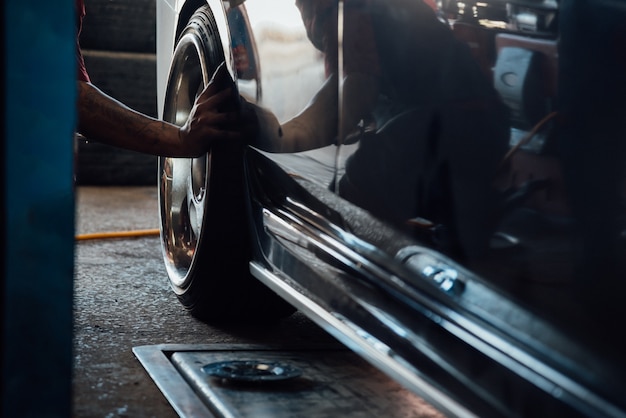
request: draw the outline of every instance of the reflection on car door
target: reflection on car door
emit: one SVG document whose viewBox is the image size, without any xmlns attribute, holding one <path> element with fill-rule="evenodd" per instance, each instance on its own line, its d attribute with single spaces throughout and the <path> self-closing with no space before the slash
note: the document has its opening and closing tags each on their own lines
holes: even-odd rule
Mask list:
<svg viewBox="0 0 626 418">
<path fill-rule="evenodd" d="M 494 374 L 533 375 L 527 382 L 536 390 L 545 379 L 570 391 L 572 407 L 604 409 L 603 394 L 614 403 L 624 371 L 620 342 L 604 319 L 624 316 L 624 309 L 617 304 L 624 288 L 625 266 L 623 165 L 626 112 L 621 101 L 626 83 L 622 52 L 625 46 L 623 6 L 611 0 L 594 7 L 583 1 L 545 2 L 533 9 L 527 2 L 482 2 L 465 9 L 465 2 L 446 1 L 443 10 L 420 0 L 299 0 L 284 5 L 296 27 L 266 20 L 256 0 L 248 0 L 247 5 L 258 50 L 262 88 L 259 104 L 271 111 L 281 127 L 257 146 L 295 179 L 311 182 L 341 198 L 342 207 L 333 207 L 351 227 L 353 249 L 390 274 L 375 278 L 401 284 L 410 310 L 414 295 L 436 298 L 422 284 L 429 277 L 451 297 L 436 300 L 455 314 L 460 328 L 470 323 L 478 330 L 473 336 L 499 353 L 511 348 L 507 360 L 489 357 L 502 368 Z M 474 370 L 456 356 L 432 355 L 459 374 Z M 282 217 L 269 226 L 286 241 L 301 245 Z M 374 216 L 384 227 L 364 225 L 357 212 Z M 421 337 L 419 325 L 403 317 L 403 326 Z M 366 276 L 360 258 L 350 273 Z M 464 353 L 481 345 L 464 339 Z M 413 275 L 400 272 L 400 260 L 413 269 Z M 374 312 L 390 322 L 391 314 L 380 309 Z M 593 373 L 578 365 L 581 359 L 593 367 Z M 579 21 L 586 21 L 586 32 L 575 28 Z M 293 213 L 307 212 L 295 202 Z M 607 390 L 601 382 L 617 383 Z"/>
</svg>

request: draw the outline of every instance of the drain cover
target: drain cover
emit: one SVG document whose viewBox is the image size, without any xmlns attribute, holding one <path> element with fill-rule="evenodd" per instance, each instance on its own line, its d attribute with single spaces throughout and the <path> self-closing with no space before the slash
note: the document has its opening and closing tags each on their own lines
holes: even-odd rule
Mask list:
<svg viewBox="0 0 626 418">
<path fill-rule="evenodd" d="M 247 345 L 185 345 L 166 344 L 134 347 L 133 352 L 180 418 L 211 417 L 279 418 L 296 417 L 387 417 L 444 417 L 436 409 L 421 398 L 405 389 L 344 346 L 334 345 L 319 347 L 282 347 Z"/>
<path fill-rule="evenodd" d="M 275 363 L 254 361 L 250 360 L 246 361 L 228 361 L 212 363 L 202 367 L 202 371 L 208 375 L 232 381 L 251 382 L 280 381 L 299 377 L 302 373 L 300 369 L 295 368 L 288 364 L 284 363 Z"/>
</svg>

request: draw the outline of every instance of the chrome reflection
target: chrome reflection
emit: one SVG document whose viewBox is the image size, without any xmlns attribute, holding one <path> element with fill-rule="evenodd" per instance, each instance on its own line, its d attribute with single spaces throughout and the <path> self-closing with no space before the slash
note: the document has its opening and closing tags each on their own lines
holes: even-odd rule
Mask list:
<svg viewBox="0 0 626 418">
<path fill-rule="evenodd" d="M 431 254 L 420 252 L 411 253 L 411 249 L 400 251 L 399 257 L 406 265 L 419 273 L 424 277 L 430 278 L 440 289 L 447 293 L 455 295 L 460 295 L 465 288 L 465 282 L 461 278 L 462 274 L 458 268 L 437 258 Z M 401 255 L 406 251 L 411 255 Z"/>
<path fill-rule="evenodd" d="M 159 158 L 159 193 L 162 248 L 166 267 L 170 278 L 175 286 L 184 287 L 188 272 L 191 268 L 200 239 L 205 210 L 205 200 L 210 156 L 206 155 L 198 158 Z M 189 33 L 182 36 L 175 51 L 171 68 L 163 115 L 164 120 L 180 125 L 185 123 L 193 106 L 195 99 L 209 80 L 203 48 L 196 35 Z"/>
<path fill-rule="evenodd" d="M 425 398 L 443 412 L 453 416 L 474 417 L 472 413 L 438 388 L 425 379 L 414 369 L 393 352 L 388 346 L 349 319 L 337 312 L 330 311 L 293 287 L 288 285 L 277 275 L 255 262 L 250 262 L 250 272 L 258 279 L 296 307 L 329 333 L 373 365 L 386 373 L 412 391 Z"/>
</svg>

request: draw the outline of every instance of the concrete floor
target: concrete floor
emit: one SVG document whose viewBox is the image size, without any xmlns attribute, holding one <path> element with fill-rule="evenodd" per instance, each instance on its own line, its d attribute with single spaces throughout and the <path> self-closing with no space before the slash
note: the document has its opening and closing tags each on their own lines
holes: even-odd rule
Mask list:
<svg viewBox="0 0 626 418">
<path fill-rule="evenodd" d="M 199 322 L 186 313 L 170 289 L 161 255 L 159 237 L 109 239 L 77 241 L 75 255 L 74 338 L 73 417 L 176 417 L 175 413 L 134 356 L 131 349 L 135 346 L 167 343 L 190 344 L 225 343 L 263 343 L 300 342 L 323 343 L 333 340 L 327 334 L 299 313 L 269 327 L 241 327 L 237 329 L 221 329 Z M 78 186 L 76 192 L 76 234 L 98 232 L 158 228 L 158 204 L 156 187 L 96 187 Z"/>
</svg>

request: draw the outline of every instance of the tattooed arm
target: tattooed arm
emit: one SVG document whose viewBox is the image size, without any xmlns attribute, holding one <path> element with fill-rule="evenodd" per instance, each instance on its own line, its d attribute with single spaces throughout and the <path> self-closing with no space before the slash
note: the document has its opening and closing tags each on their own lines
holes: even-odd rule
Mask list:
<svg viewBox="0 0 626 418">
<path fill-rule="evenodd" d="M 242 136 L 237 127 L 238 116 L 237 105 L 232 84 L 228 83 L 225 67 L 221 66 L 212 80 L 198 97 L 186 123 L 180 127 L 145 115 L 130 108 L 106 94 L 90 83 L 78 81 L 78 131 L 91 140 L 126 149 L 149 154 L 173 157 L 194 157 L 206 152 L 213 140 L 238 139 Z"/>
</svg>

